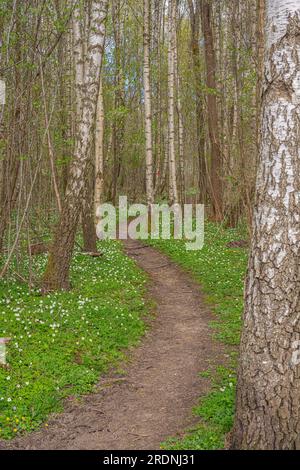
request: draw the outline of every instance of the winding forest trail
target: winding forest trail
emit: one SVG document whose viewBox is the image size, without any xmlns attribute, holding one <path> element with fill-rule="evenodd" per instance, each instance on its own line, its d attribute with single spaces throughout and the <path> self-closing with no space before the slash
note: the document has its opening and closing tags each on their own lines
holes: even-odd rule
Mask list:
<svg viewBox="0 0 300 470">
<path fill-rule="evenodd" d="M 100 380 L 96 393 L 87 396 L 80 402 L 68 400 L 63 414 L 52 417 L 47 428 L 15 440 L 4 448 L 25 449 L 81 449 L 96 450 L 100 449 L 119 450 L 157 450 L 163 440 L 179 433 L 197 422 L 192 413 L 192 407 L 197 404 L 199 396 L 208 392 L 209 382 L 199 376 L 199 372 L 205 370 L 211 363 L 220 362 L 224 356 L 224 351 L 221 345 L 212 339 L 209 323 L 212 319 L 212 315 L 204 304 L 198 286 L 179 268 L 166 257 L 151 247 L 145 247 L 136 241 L 127 241 L 125 250 L 150 277 L 149 293 L 157 304 L 157 315 L 140 346 L 132 352 L 129 363 L 125 369 L 124 376 L 111 375 Z"/>
</svg>

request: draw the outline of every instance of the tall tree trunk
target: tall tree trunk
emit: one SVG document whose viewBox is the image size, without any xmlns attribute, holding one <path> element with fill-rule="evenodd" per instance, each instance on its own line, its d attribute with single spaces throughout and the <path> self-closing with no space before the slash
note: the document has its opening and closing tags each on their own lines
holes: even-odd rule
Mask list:
<svg viewBox="0 0 300 470">
<path fill-rule="evenodd" d="M 112 16 L 114 39 L 115 72 L 114 81 L 114 104 L 116 113 L 113 124 L 113 156 L 114 162 L 112 188 L 112 196 L 113 202 L 116 206 L 117 201 L 118 185 L 122 167 L 124 140 L 125 127 L 124 110 L 125 106 L 124 85 L 124 76 L 122 58 L 122 47 L 124 38 L 123 29 L 124 29 L 122 13 L 123 4 L 117 0 L 112 0 Z"/>
<path fill-rule="evenodd" d="M 169 183 L 170 203 L 178 203 L 178 195 L 176 171 L 176 162 L 175 139 L 175 61 L 176 35 L 176 0 L 170 0 L 168 8 L 168 124 L 169 156 Z"/>
<path fill-rule="evenodd" d="M 217 88 L 216 85 L 216 61 L 213 36 L 212 19 L 212 13 L 211 2 L 208 0 L 202 0 L 202 15 L 203 31 L 205 42 L 205 54 L 206 66 L 207 86 L 209 89 L 207 98 L 208 118 L 208 123 L 211 151 L 211 168 L 210 179 L 212 206 L 214 219 L 217 221 L 223 221 L 222 182 L 221 176 L 222 166 L 222 162 L 219 135 L 218 122 L 217 102 L 216 95 Z"/>
<path fill-rule="evenodd" d="M 107 12 L 108 0 L 93 0 L 91 4 L 88 35 L 85 49 L 85 37 L 81 35 L 76 39 L 79 44 L 75 44 L 75 52 L 81 50 L 85 54 L 76 54 L 78 112 L 79 120 L 76 138 L 75 154 L 70 170 L 69 179 L 62 211 L 50 253 L 43 281 L 43 290 L 46 291 L 70 288 L 69 271 L 79 217 L 82 206 L 82 199 L 84 195 L 85 181 L 90 154 L 93 141 L 93 132 L 95 120 L 99 83 L 105 36 L 105 21 Z M 76 32 L 82 30 L 81 10 L 77 10 L 74 19 Z M 82 66 L 85 70 L 82 75 Z"/>
<path fill-rule="evenodd" d="M 154 201 L 153 178 L 153 162 L 152 139 L 152 105 L 150 71 L 150 43 L 151 33 L 150 22 L 151 4 L 151 0 L 144 0 L 144 59 L 143 70 L 145 110 L 145 129 L 146 151 L 146 192 L 148 205 L 152 205 Z"/>
<path fill-rule="evenodd" d="M 47 99 L 45 86 L 44 81 L 44 76 L 42 62 L 40 58 L 40 71 L 42 90 L 42 94 L 44 109 L 44 115 L 46 132 L 47 138 L 48 150 L 50 163 L 50 167 L 53 185 L 54 192 L 59 213 L 62 211 L 61 200 L 59 189 L 58 179 L 57 174 L 57 169 L 55 163 L 55 158 L 53 145 L 51 137 L 49 117 L 48 113 L 47 104 Z"/>
<path fill-rule="evenodd" d="M 202 70 L 199 45 L 200 41 L 200 1 L 196 0 L 195 7 L 193 0 L 188 0 L 190 13 L 191 35 L 191 50 L 193 65 L 193 72 L 195 85 L 196 109 L 196 127 L 197 149 L 199 168 L 199 194 L 201 203 L 204 203 L 206 199 L 207 187 L 207 167 L 205 159 L 205 127 L 204 108 L 202 86 L 202 77 L 201 70 Z"/>
<path fill-rule="evenodd" d="M 96 226 L 100 220 L 97 216 L 97 208 L 101 205 L 103 197 L 104 179 L 104 113 L 103 90 L 103 85 L 101 77 L 100 80 L 100 86 L 97 107 L 96 129 L 95 142 L 95 185 L 94 204 L 94 208 L 96 219 Z"/>
<path fill-rule="evenodd" d="M 260 141 L 260 128 L 261 106 L 262 90 L 263 80 L 264 58 L 264 31 L 265 9 L 265 4 L 266 0 L 257 0 L 257 14 L 256 35 L 257 45 L 256 43 L 257 75 L 256 98 L 256 128 L 257 156 L 259 155 Z"/>
<path fill-rule="evenodd" d="M 95 165 L 90 161 L 88 166 L 87 173 L 85 180 L 85 187 L 82 206 L 82 220 L 83 242 L 83 252 L 88 253 L 97 253 L 97 237 L 95 225 L 94 210 L 94 199 L 95 177 Z"/>
<path fill-rule="evenodd" d="M 181 86 L 179 70 L 178 55 L 178 40 L 176 36 L 174 52 L 174 61 L 175 77 L 175 81 L 177 89 L 177 101 L 176 105 L 178 120 L 178 143 L 179 159 L 180 181 L 180 202 L 184 204 L 185 196 L 185 172 L 184 149 L 184 128 L 182 108 L 181 95 Z"/>
<path fill-rule="evenodd" d="M 265 79 L 264 86 L 259 170 L 257 180 L 257 198 L 254 216 L 254 228 L 245 298 L 244 324 L 241 344 L 235 422 L 232 439 L 232 447 L 236 449 L 290 450 L 300 448 L 300 423 L 299 402 L 300 390 L 299 367 L 300 311 L 299 253 L 300 233 L 299 219 L 300 169 L 299 147 L 300 87 L 299 73 L 300 67 L 300 15 L 299 0 L 267 0 L 266 27 Z"/>
<path fill-rule="evenodd" d="M 163 29 L 165 5 L 159 0 L 154 0 L 154 15 L 152 39 L 153 43 L 153 48 L 155 53 L 154 60 L 154 67 L 157 71 L 154 77 L 154 113 L 153 113 L 155 125 L 155 166 L 153 180 L 154 178 L 154 194 L 159 193 L 162 187 L 162 173 L 164 149 L 164 137 L 163 106 L 162 108 L 163 100 L 163 91 L 162 68 L 163 58 L 162 49 L 163 47 L 161 38 Z"/>
</svg>

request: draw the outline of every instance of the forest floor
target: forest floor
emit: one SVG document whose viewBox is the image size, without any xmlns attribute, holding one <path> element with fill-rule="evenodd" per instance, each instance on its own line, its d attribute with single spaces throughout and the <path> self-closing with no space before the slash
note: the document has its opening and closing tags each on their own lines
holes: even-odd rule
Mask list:
<svg viewBox="0 0 300 470">
<path fill-rule="evenodd" d="M 145 299 L 147 277 L 124 252 L 122 243 L 113 241 L 103 241 L 98 244 L 103 255 L 98 259 L 82 255 L 80 248 L 74 253 L 71 269 L 72 290 L 68 291 L 41 295 L 38 282 L 44 272 L 48 254 L 37 255 L 29 259 L 24 249 L 21 265 L 20 259 L 15 259 L 8 277 L 0 281 L 0 337 L 12 338 L 7 347 L 7 367 L 0 367 L 0 438 L 11 439 L 25 433 L 31 432 L 43 426 L 47 427 L 47 420 L 50 414 L 63 411 L 65 400 L 79 400 L 84 395 L 93 391 L 99 380 L 113 368 L 117 370 L 126 359 L 128 350 L 138 345 L 146 329 L 146 321 L 151 313 L 151 307 Z M 31 289 L 14 274 L 17 270 L 25 277 L 29 270 L 30 266 L 35 287 Z"/>
<path fill-rule="evenodd" d="M 224 349 L 221 344 L 212 339 L 209 324 L 213 317 L 201 296 L 199 286 L 185 273 L 160 252 L 139 242 L 129 241 L 125 245 L 129 256 L 134 258 L 139 266 L 150 276 L 149 294 L 156 304 L 156 316 L 142 343 L 132 354 L 123 374 L 111 374 L 100 381 L 96 392 L 86 397 L 82 402 L 69 402 L 63 413 L 52 418 L 48 423 L 48 427 L 21 438 L 16 439 L 6 448 L 26 449 L 159 449 L 162 442 L 171 435 L 181 434 L 183 430 L 194 425 L 199 421 L 192 413 L 192 408 L 197 404 L 199 395 L 206 395 L 210 387 L 209 381 L 198 373 L 214 365 L 224 362 Z"/>
<path fill-rule="evenodd" d="M 0 441 L 0 449 L 184 449 L 223 449 L 225 435 L 231 429 L 234 411 L 235 379 L 236 358 L 243 302 L 243 284 L 248 254 L 236 241 L 247 236 L 242 229 L 230 229 L 206 223 L 204 250 L 187 253 L 184 240 L 157 240 L 147 243 L 129 241 L 126 245 L 127 256 L 123 253 L 119 242 L 100 244 L 104 255 L 95 267 L 95 260 L 76 253 L 72 269 L 73 288 L 71 292 L 42 298 L 35 292 L 30 293 L 16 284 L 8 284 L 0 296 L 0 328 L 2 322 L 7 334 L 18 340 L 10 347 L 9 358 L 14 367 L 5 371 L 0 369 L 0 430 L 3 437 L 10 439 L 16 433 L 13 441 Z M 155 316 L 150 314 L 152 300 L 156 301 Z M 47 258 L 38 260 L 41 272 Z M 145 292 L 146 278 L 144 272 L 148 275 L 147 296 Z M 53 321 L 62 323 L 53 329 Z M 11 301 L 6 297 L 9 289 Z"/>
</svg>

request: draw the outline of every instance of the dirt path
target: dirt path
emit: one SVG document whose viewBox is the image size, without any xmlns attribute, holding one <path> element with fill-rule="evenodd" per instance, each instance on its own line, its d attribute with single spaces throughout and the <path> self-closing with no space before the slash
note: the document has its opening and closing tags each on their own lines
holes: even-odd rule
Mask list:
<svg viewBox="0 0 300 470">
<path fill-rule="evenodd" d="M 64 413 L 53 417 L 49 422 L 49 427 L 14 441 L 9 448 L 22 449 L 96 449 L 122 450 L 126 449 L 143 450 L 157 450 L 164 439 L 176 435 L 195 423 L 192 413 L 192 408 L 197 402 L 199 395 L 207 393 L 208 381 L 199 377 L 199 372 L 206 369 L 211 362 L 220 361 L 223 355 L 222 346 L 211 339 L 211 331 L 208 326 L 213 317 L 203 304 L 198 286 L 193 283 L 190 278 L 166 257 L 150 247 L 144 247 L 139 242 L 131 241 L 126 243 L 126 252 L 149 274 L 152 281 L 148 291 L 157 304 L 157 316 L 141 345 L 133 353 L 124 375 L 107 377 L 100 382 L 96 393 L 88 396 L 80 403 L 68 401 Z"/>
</svg>

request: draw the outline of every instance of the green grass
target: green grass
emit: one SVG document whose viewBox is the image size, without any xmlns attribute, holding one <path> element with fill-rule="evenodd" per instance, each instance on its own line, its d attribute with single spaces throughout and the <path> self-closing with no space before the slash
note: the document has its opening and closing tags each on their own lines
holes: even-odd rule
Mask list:
<svg viewBox="0 0 300 470">
<path fill-rule="evenodd" d="M 230 347 L 229 364 L 227 368 L 219 367 L 203 374 L 212 382 L 212 391 L 208 396 L 200 400 L 199 406 L 195 408 L 194 412 L 200 419 L 200 424 L 195 428 L 187 432 L 183 438 L 176 438 L 170 439 L 161 446 L 165 449 L 208 450 L 223 448 L 225 436 L 230 430 L 233 423 L 235 388 L 236 381 L 235 372 L 236 352 L 234 347 L 239 344 L 240 338 L 241 317 L 243 306 L 243 294 L 244 280 L 247 264 L 248 250 L 239 248 L 233 249 L 227 247 L 227 243 L 247 237 L 242 229 L 226 229 L 216 224 L 206 223 L 205 228 L 205 245 L 201 251 L 186 251 L 185 242 L 180 240 L 157 240 L 149 242 L 165 253 L 175 262 L 191 273 L 195 280 L 201 284 L 207 302 L 216 314 L 216 319 L 211 323 L 213 336 Z"/>
<path fill-rule="evenodd" d="M 145 331 L 144 317 L 148 309 L 144 301 L 146 277 L 123 252 L 119 242 L 102 242 L 99 247 L 104 254 L 103 258 L 93 258 L 76 253 L 73 260 L 71 275 L 73 288 L 71 292 L 63 292 L 41 297 L 38 290 L 29 292 L 29 288 L 15 281 L 12 276 L 6 280 L 0 282 L 0 337 L 12 337 L 8 350 L 9 369 L 0 368 L 0 438 L 9 439 L 21 432 L 30 431 L 45 423 L 50 413 L 62 410 L 64 397 L 79 396 L 91 391 L 101 375 L 124 359 L 124 351 L 129 347 L 136 344 Z M 42 274 L 46 261 L 46 255 L 34 257 L 33 269 L 36 274 Z"/>
</svg>

